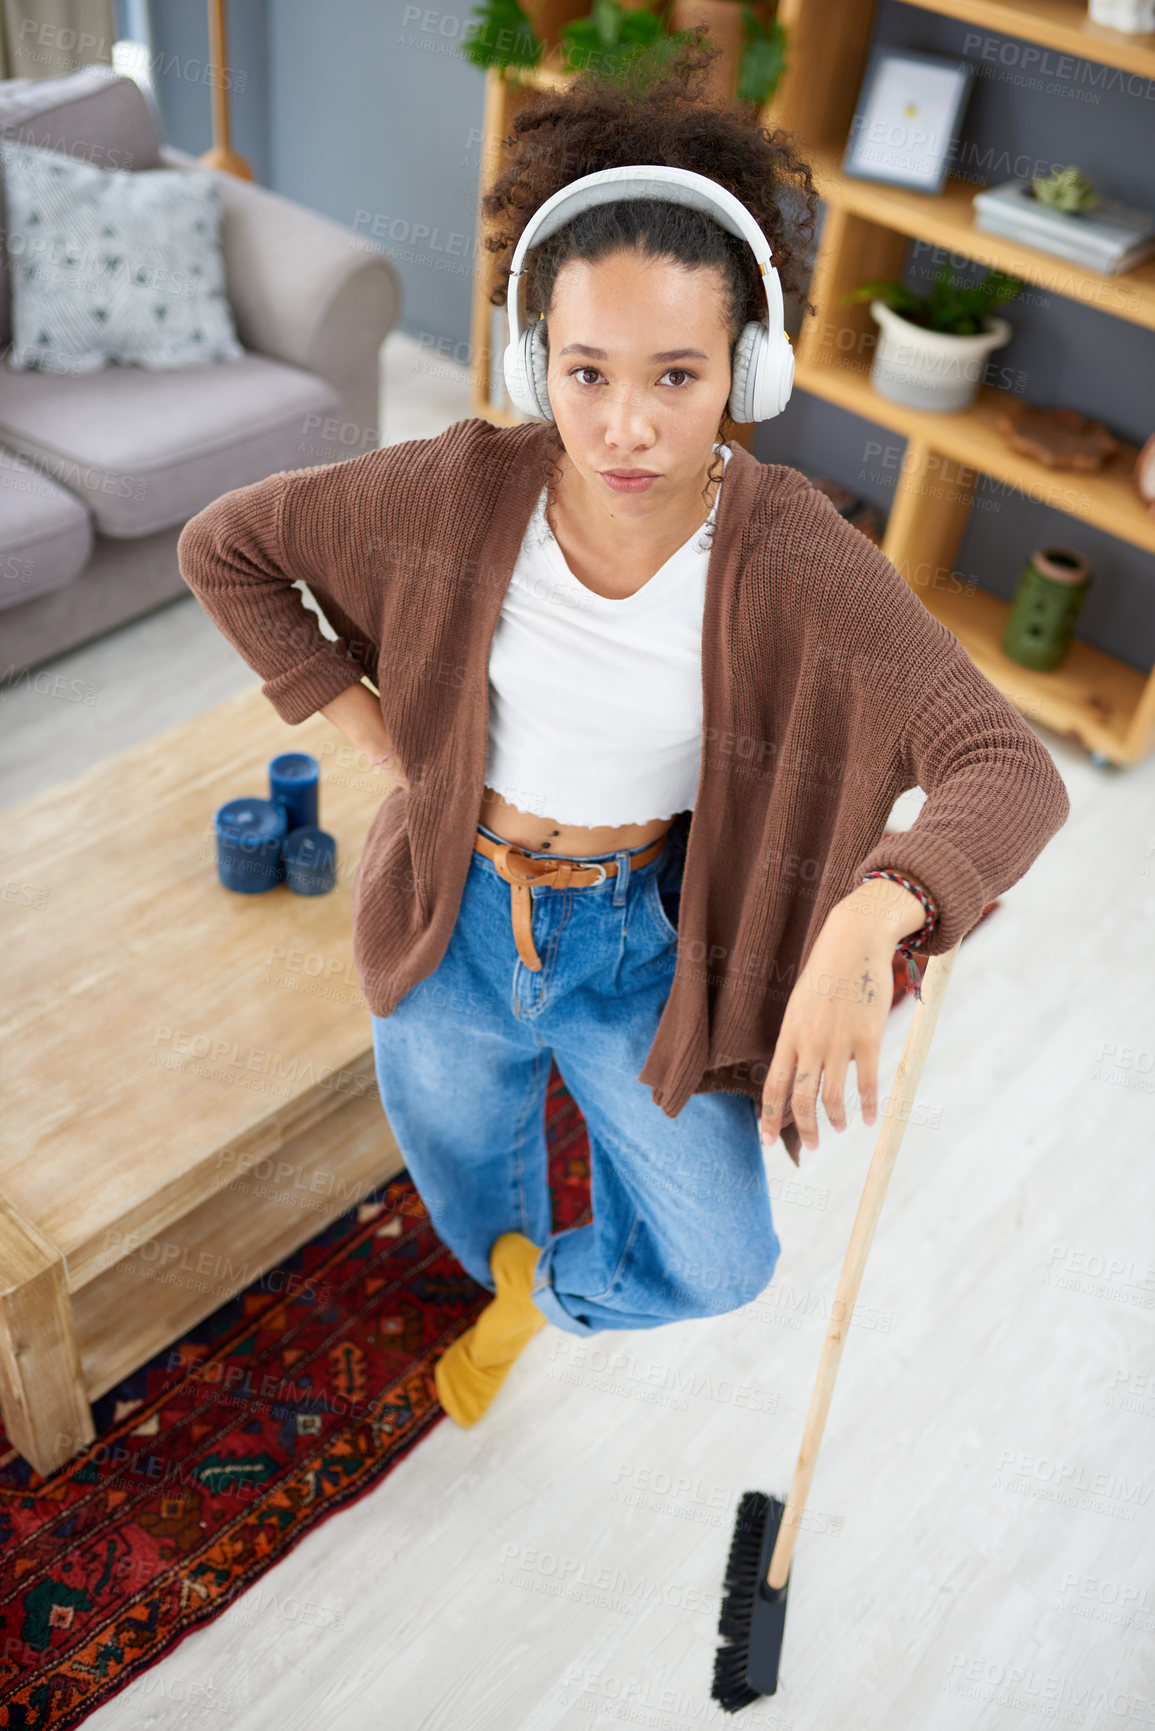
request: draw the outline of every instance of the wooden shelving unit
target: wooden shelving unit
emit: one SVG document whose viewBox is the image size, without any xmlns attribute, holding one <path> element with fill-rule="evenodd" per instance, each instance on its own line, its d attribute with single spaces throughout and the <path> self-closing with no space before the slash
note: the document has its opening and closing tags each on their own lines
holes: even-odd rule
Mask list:
<svg viewBox="0 0 1155 1731">
<path fill-rule="evenodd" d="M 1112 277 L 974 226 L 972 201 L 977 186 L 971 181 L 951 177 L 938 197 L 841 175 L 842 145 L 832 148 L 812 145 L 808 155 L 816 187 L 829 207 L 845 210 L 878 227 L 965 255 L 981 266 L 1002 270 L 1059 296 L 1155 330 L 1155 260 L 1151 260 L 1122 275 Z"/>
<path fill-rule="evenodd" d="M 1013 37 L 1100 64 L 1150 77 L 1155 46 L 1155 34 L 1136 35 L 1097 25 L 1088 18 L 1085 0 L 918 0 L 922 9 L 961 20 L 993 33 Z"/>
<path fill-rule="evenodd" d="M 953 567 L 980 476 L 1155 554 L 1155 523 L 1130 482 L 1136 451 L 1128 446 L 1097 474 L 1052 470 L 1009 449 L 995 428 L 995 413 L 1018 396 L 983 386 L 971 409 L 950 416 L 905 408 L 874 391 L 869 376 L 877 331 L 865 304 L 842 305 L 842 294 L 869 276 L 901 276 L 910 240 L 920 239 L 1145 329 L 1155 329 L 1155 262 L 1113 278 L 974 227 L 971 201 L 976 185 L 953 177 L 937 197 L 843 176 L 839 169 L 865 67 L 874 15 L 860 0 L 781 0 L 777 11 L 787 33 L 788 67 L 762 121 L 794 130 L 826 207 L 809 296 L 816 309 L 797 334 L 795 390 L 808 391 L 894 433 L 906 442 L 882 548 L 930 611 L 959 639 L 980 669 L 1026 716 L 1084 744 L 1099 764 L 1134 765 L 1155 749 L 1155 679 L 1076 638 L 1060 668 L 1041 674 L 1007 659 L 1000 646 L 1010 604 L 959 578 Z M 1091 24 L 1083 0 L 921 0 L 923 8 L 984 29 L 1155 80 L 1155 35 L 1133 36 Z M 480 221 L 473 309 L 473 412 L 505 426 L 525 418 L 490 400 L 491 378 L 499 380 L 504 336 L 488 300 L 494 278 Z M 552 68 L 513 81 L 488 73 L 480 186 L 489 185 L 514 112 L 536 88 L 568 80 Z M 739 430 L 748 446 L 753 427 Z"/>
</svg>

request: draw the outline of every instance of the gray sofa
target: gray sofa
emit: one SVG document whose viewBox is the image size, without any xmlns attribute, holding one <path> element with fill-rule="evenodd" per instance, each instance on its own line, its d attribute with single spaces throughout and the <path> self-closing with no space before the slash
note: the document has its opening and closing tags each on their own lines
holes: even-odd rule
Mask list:
<svg viewBox="0 0 1155 1731">
<path fill-rule="evenodd" d="M 117 364 L 83 376 L 14 371 L 5 363 L 11 340 L 7 247 L 0 247 L 0 683 L 187 592 L 177 564 L 176 543 L 185 522 L 220 494 L 282 470 L 341 460 L 379 444 L 378 349 L 401 315 L 401 279 L 386 253 L 336 223 L 250 182 L 220 173 L 226 290 L 245 357 L 239 361 L 164 372 Z M 0 135 L 67 152 L 98 167 L 181 171 L 201 167 L 194 157 L 163 144 L 152 102 L 134 81 L 95 65 L 57 79 L 0 81 Z M 0 231 L 6 235 L 7 217 L 0 185 Z"/>
</svg>

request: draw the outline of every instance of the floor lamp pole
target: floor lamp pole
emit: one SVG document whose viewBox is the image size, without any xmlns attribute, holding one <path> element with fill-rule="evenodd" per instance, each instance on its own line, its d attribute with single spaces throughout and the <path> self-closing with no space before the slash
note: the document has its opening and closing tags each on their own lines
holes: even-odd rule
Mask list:
<svg viewBox="0 0 1155 1731">
<path fill-rule="evenodd" d="M 209 0 L 208 9 L 210 83 L 212 105 L 213 146 L 198 159 L 205 167 L 220 170 L 250 181 L 254 178 L 250 163 L 231 149 L 231 123 L 228 92 L 224 80 L 224 69 L 228 62 L 226 0 Z"/>
</svg>

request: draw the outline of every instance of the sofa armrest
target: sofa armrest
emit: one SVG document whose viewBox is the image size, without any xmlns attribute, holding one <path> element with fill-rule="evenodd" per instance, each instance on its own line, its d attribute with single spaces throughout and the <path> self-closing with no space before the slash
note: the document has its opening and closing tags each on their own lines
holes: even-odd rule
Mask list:
<svg viewBox="0 0 1155 1731">
<path fill-rule="evenodd" d="M 330 382 L 347 402 L 356 400 L 367 377 L 376 385 L 379 346 L 399 321 L 402 303 L 401 276 L 385 251 L 332 220 L 267 189 L 216 170 L 221 187 L 221 241 L 228 295 L 240 341 L 246 348 L 299 367 Z M 162 165 L 174 169 L 204 169 L 197 158 L 166 143 L 159 152 Z"/>
</svg>

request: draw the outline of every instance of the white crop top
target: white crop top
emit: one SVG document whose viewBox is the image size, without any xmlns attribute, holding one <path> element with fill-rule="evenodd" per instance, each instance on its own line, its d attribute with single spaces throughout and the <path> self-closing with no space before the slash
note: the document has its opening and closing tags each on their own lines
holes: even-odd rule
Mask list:
<svg viewBox="0 0 1155 1731">
<path fill-rule="evenodd" d="M 544 487 L 528 525 L 503 603 L 489 658 L 489 728 L 485 783 L 522 811 L 581 826 L 616 826 L 670 817 L 694 806 L 699 775 L 702 730 L 701 635 L 709 544 L 705 523 L 631 596 L 613 600 L 593 593 L 572 574 L 546 520 Z M 707 524 L 716 516 L 718 488 Z M 724 464 L 731 450 L 722 445 Z"/>
</svg>

